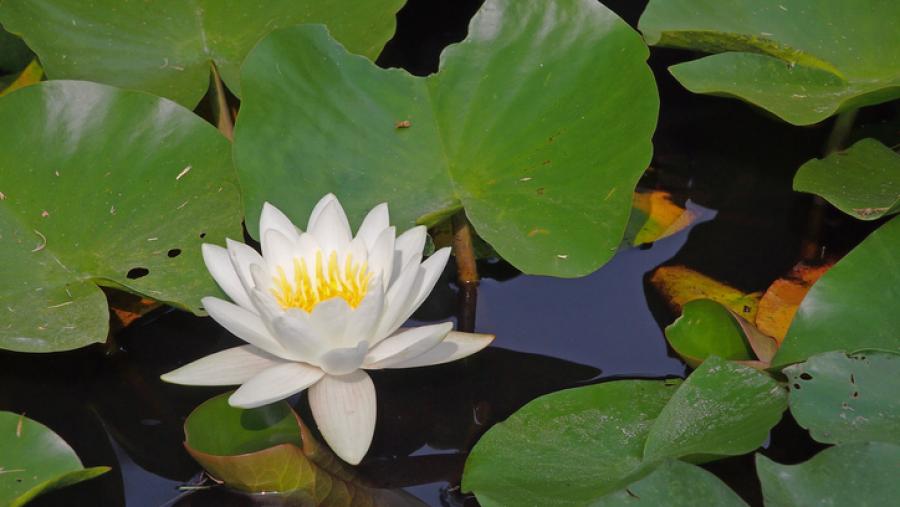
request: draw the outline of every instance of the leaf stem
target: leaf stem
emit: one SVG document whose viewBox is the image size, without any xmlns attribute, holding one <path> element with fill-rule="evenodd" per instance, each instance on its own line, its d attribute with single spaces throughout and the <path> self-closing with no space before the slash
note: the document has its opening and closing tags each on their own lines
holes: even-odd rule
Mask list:
<svg viewBox="0 0 900 507">
<path fill-rule="evenodd" d="M 214 95 L 216 103 L 215 111 L 217 127 L 222 134 L 230 141 L 233 141 L 234 119 L 228 103 L 226 91 L 217 67 L 215 63 L 211 63 L 211 74 L 214 87 Z"/>
<path fill-rule="evenodd" d="M 479 279 L 472 238 L 471 226 L 463 210 L 456 213 L 451 219 L 453 228 L 452 249 L 457 263 L 457 280 L 459 288 L 459 304 L 458 327 L 460 331 L 470 332 L 474 331 L 475 323 L 477 299 L 477 290 Z"/>
</svg>

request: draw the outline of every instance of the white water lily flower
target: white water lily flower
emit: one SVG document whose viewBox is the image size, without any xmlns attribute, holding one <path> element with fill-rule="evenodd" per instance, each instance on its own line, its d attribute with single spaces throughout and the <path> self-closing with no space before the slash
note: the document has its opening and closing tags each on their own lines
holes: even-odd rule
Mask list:
<svg viewBox="0 0 900 507">
<path fill-rule="evenodd" d="M 278 401 L 309 388 L 310 409 L 324 438 L 339 457 L 356 465 L 366 453 L 373 437 L 376 418 L 376 391 L 366 369 L 403 368 L 440 364 L 465 357 L 487 347 L 493 335 L 454 332 L 450 322 L 411 328 L 400 327 L 429 295 L 448 261 L 450 248 L 442 248 L 422 263 L 426 229 L 420 225 L 398 236 L 390 224 L 387 204 L 378 205 L 367 215 L 354 238 L 338 198 L 331 194 L 322 198 L 311 213 L 306 233 L 298 229 L 281 211 L 266 202 L 260 218 L 261 254 L 243 243 L 227 240 L 227 248 L 204 243 L 202 255 L 212 276 L 234 303 L 206 296 L 202 302 L 212 319 L 249 344 L 209 355 L 162 376 L 166 382 L 190 385 L 241 385 L 229 399 L 230 405 L 249 409 Z"/>
</svg>

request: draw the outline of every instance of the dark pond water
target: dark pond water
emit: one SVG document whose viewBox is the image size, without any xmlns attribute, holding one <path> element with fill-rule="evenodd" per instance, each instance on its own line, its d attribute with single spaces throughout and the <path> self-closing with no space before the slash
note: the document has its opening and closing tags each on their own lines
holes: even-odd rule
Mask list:
<svg viewBox="0 0 900 507">
<path fill-rule="evenodd" d="M 747 291 L 762 290 L 796 263 L 808 234 L 809 198 L 791 191 L 791 177 L 800 163 L 820 153 L 830 125 L 807 128 L 788 127 L 735 101 L 690 95 L 673 82 L 664 69 L 687 54 L 654 50 L 651 62 L 659 82 L 662 105 L 654 162 L 640 186 L 667 190 L 699 212 L 702 219 L 690 229 L 642 249 L 623 250 L 599 271 L 583 279 L 568 280 L 520 275 L 502 262 L 483 262 L 477 309 L 477 330 L 497 334 L 495 346 L 463 362 L 430 368 L 373 374 L 379 396 L 379 418 L 374 444 L 361 468 L 363 476 L 384 487 L 403 487 L 431 505 L 477 505 L 473 498 L 461 494 L 457 488 L 467 452 L 483 432 L 535 397 L 557 390 L 620 377 L 655 378 L 686 375 L 686 366 L 667 349 L 662 328 L 674 319 L 646 280 L 658 265 L 684 264 Z M 107 353 L 102 347 L 42 356 L 0 353 L 0 409 L 23 412 L 53 428 L 72 444 L 86 465 L 114 465 L 114 471 L 98 479 L 45 497 L 35 505 L 147 506 L 170 505 L 243 505 L 247 500 L 215 490 L 190 491 L 200 478 L 200 469 L 183 450 L 181 423 L 192 407 L 222 390 L 162 385 L 157 376 L 184 363 L 238 342 L 212 321 L 168 309 L 150 314 L 120 334 L 115 352 Z M 399 29 L 379 63 L 403 67 L 420 74 L 434 70 L 440 48 L 465 36 L 465 24 L 480 2 L 411 0 L 399 17 Z M 789 418 L 774 429 L 767 454 L 784 463 L 807 459 L 817 448 Z M 751 457 L 739 457 L 706 465 L 754 505 L 761 502 Z M 856 243 L 869 229 L 829 212 L 816 244 L 828 253 L 839 253 Z M 456 317 L 458 310 L 452 265 L 439 287 L 415 317 L 422 322 Z M 633 25 L 642 9 L 642 2 L 619 1 L 608 4 Z M 878 121 L 880 111 L 863 112 L 863 119 Z"/>
</svg>

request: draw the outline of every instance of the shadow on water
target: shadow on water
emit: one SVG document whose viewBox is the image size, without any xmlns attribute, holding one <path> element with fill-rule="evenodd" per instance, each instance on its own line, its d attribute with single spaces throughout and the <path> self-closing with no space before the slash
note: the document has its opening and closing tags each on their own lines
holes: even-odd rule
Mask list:
<svg viewBox="0 0 900 507">
<path fill-rule="evenodd" d="M 683 264 L 748 291 L 763 289 L 797 262 L 809 199 L 790 190 L 792 175 L 801 162 L 819 154 L 829 124 L 805 128 L 788 127 L 736 101 L 691 95 L 671 79 L 665 67 L 687 56 L 679 52 L 654 50 L 650 62 L 659 82 L 662 104 L 653 164 L 640 185 L 665 190 L 700 210 L 704 222 L 646 248 L 621 250 L 612 261 L 590 276 L 573 280 L 521 275 L 502 262 L 481 262 L 483 280 L 478 293 L 477 330 L 498 335 L 493 347 L 464 361 L 437 367 L 372 374 L 378 390 L 378 424 L 372 449 L 360 469 L 376 485 L 405 488 L 431 505 L 476 505 L 457 490 L 466 454 L 483 432 L 535 397 L 558 390 L 618 377 L 684 376 L 687 367 L 667 349 L 662 328 L 674 319 L 646 282 L 649 272 L 663 264 Z M 108 356 L 98 347 L 67 353 L 40 355 L 0 353 L 0 409 L 21 412 L 48 425 L 69 441 L 87 465 L 114 465 L 112 473 L 40 499 L 35 505 L 155 506 L 160 505 L 241 505 L 246 500 L 216 490 L 189 492 L 178 488 L 198 482 L 201 471 L 182 448 L 182 422 L 192 408 L 223 389 L 178 387 L 160 383 L 159 375 L 192 360 L 239 343 L 213 321 L 166 309 L 145 317 L 119 335 L 119 350 Z M 378 62 L 385 66 L 401 66 L 421 75 L 434 70 L 441 47 L 464 37 L 466 22 L 480 2 L 434 2 L 410 0 L 399 16 L 398 33 Z M 783 462 L 799 462 L 814 453 L 817 448 L 788 416 L 772 433 L 770 455 Z M 706 465 L 754 505 L 762 502 L 750 455 Z M 425 322 L 450 318 L 458 313 L 451 265 L 439 287 L 415 317 Z M 829 214 L 824 246 L 840 251 L 851 247 L 870 229 Z M 634 25 L 643 3 L 615 1 L 610 6 Z M 297 400 L 301 413 L 308 411 L 302 398 Z"/>
</svg>

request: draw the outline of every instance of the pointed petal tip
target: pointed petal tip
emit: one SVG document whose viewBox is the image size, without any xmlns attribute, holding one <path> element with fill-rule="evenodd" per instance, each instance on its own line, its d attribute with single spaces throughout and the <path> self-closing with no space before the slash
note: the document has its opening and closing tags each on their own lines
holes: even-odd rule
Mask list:
<svg viewBox="0 0 900 507">
<path fill-rule="evenodd" d="M 319 383 L 312 386 L 309 392 L 309 399 L 314 418 L 324 439 L 338 457 L 350 464 L 357 465 L 367 453 L 373 439 L 376 421 L 376 395 L 374 386 L 368 374 L 360 369 L 348 375 L 337 377 L 325 375 Z"/>
</svg>

